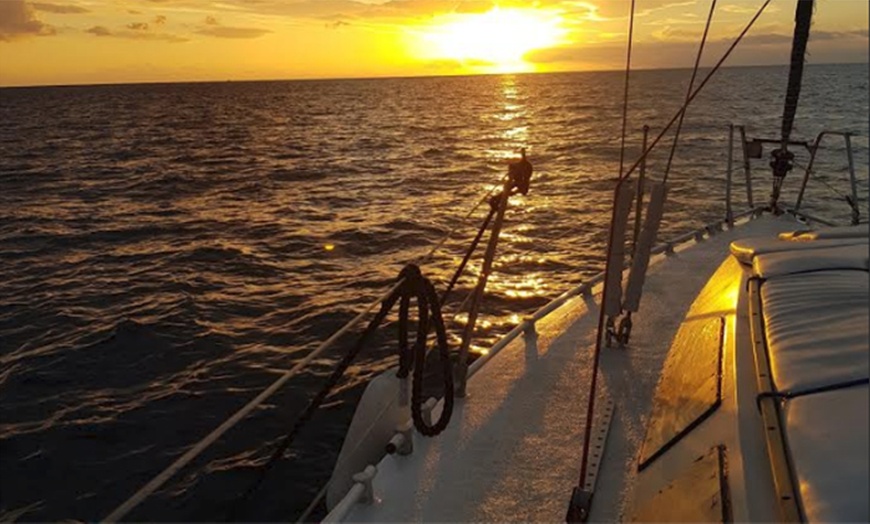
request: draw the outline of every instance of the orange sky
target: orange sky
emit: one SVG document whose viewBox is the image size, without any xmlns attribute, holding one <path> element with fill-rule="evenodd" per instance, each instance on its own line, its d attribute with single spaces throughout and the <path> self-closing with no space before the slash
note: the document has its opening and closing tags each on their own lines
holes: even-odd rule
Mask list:
<svg viewBox="0 0 870 524">
<path fill-rule="evenodd" d="M 619 69 L 624 60 L 629 0 L 542 0 L 527 2 L 509 0 L 133 0 L 0 0 L 0 86 L 96 83 L 433 75 L 503 72 Z M 690 67 L 711 0 L 639 0 L 635 43 L 637 68 Z M 818 0 L 808 61 L 812 63 L 868 61 L 868 0 Z M 774 0 L 749 37 L 730 60 L 729 65 L 785 63 L 788 56 L 795 0 Z M 763 0 L 719 0 L 705 62 L 712 64 Z"/>
</svg>

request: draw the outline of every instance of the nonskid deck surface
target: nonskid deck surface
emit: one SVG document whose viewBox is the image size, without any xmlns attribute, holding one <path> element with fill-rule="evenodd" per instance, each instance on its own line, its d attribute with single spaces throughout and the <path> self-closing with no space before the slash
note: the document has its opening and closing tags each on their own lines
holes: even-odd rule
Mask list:
<svg viewBox="0 0 870 524">
<path fill-rule="evenodd" d="M 537 324 L 537 340 L 518 338 L 482 368 L 468 384 L 468 397 L 457 402 L 449 428 L 432 440 L 415 434 L 414 451 L 410 456 L 386 456 L 380 463 L 373 483 L 376 501 L 371 505 L 356 505 L 346 520 L 356 522 L 439 521 L 563 521 L 571 491 L 578 477 L 598 312 L 598 297 L 575 297 Z M 640 312 L 635 315 L 631 345 L 625 349 L 605 349 L 602 356 L 599 395 L 608 394 L 616 406 L 593 508 L 593 521 L 620 520 L 636 466 L 636 454 L 645 432 L 644 424 L 667 351 L 676 331 L 693 300 L 729 252 L 729 244 L 733 239 L 769 235 L 797 229 L 795 221 L 767 216 L 722 233 L 651 265 Z"/>
</svg>

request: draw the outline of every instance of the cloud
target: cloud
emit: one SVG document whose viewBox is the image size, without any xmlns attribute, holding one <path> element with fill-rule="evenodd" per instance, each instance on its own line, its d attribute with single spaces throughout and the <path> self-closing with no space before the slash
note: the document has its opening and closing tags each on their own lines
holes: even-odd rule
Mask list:
<svg viewBox="0 0 870 524">
<path fill-rule="evenodd" d="M 153 23 L 156 25 L 164 25 L 167 21 L 167 17 L 163 15 L 158 15 L 153 19 Z"/>
<path fill-rule="evenodd" d="M 91 11 L 85 8 L 73 5 L 63 5 L 47 3 L 31 3 L 30 5 L 36 10 L 56 14 L 77 14 L 88 13 Z"/>
<path fill-rule="evenodd" d="M 16 38 L 30 36 L 43 36 L 56 34 L 54 28 L 42 22 L 36 18 L 31 7 L 25 4 L 24 0 L 0 0 L 0 41 L 9 41 Z"/>
<path fill-rule="evenodd" d="M 134 23 L 126 26 L 131 29 L 120 31 L 113 31 L 103 26 L 94 26 L 84 32 L 99 37 L 112 37 L 128 39 L 154 41 L 159 41 L 173 43 L 179 43 L 188 41 L 190 39 L 170 33 L 156 33 L 147 31 L 147 24 L 138 23 Z M 145 29 L 138 27 L 144 25 Z M 130 26 L 138 26 L 135 28 Z"/>
<path fill-rule="evenodd" d="M 867 29 L 863 29 L 857 30 L 843 32 L 831 31 L 814 31 L 810 33 L 810 41 L 834 40 L 837 41 L 848 39 L 862 39 L 867 40 L 870 33 Z M 791 41 L 791 37 L 787 38 Z"/>
<path fill-rule="evenodd" d="M 569 45 L 536 50 L 526 54 L 524 59 L 533 63 L 585 69 L 610 69 L 625 62 L 625 43 L 602 43 Z M 683 39 L 684 34 L 679 30 L 665 28 L 656 35 L 661 40 L 635 41 L 633 49 L 632 65 L 635 69 L 691 67 L 697 52 L 698 37 Z M 867 61 L 868 30 L 863 29 L 843 32 L 831 31 L 814 31 L 810 36 L 809 55 L 814 63 L 837 62 L 858 62 Z M 792 36 L 774 31 L 746 35 L 727 61 L 725 65 L 759 65 L 789 63 Z M 734 38 L 720 38 L 707 41 L 702 62 L 702 67 L 709 67 L 719 59 L 732 42 Z"/>
<path fill-rule="evenodd" d="M 263 36 L 272 32 L 264 29 L 239 27 L 219 26 L 210 26 L 196 31 L 198 34 L 220 38 L 241 39 L 249 39 Z"/>
<path fill-rule="evenodd" d="M 261 37 L 273 31 L 264 29 L 254 28 L 223 26 L 217 18 L 213 16 L 206 16 L 204 22 L 205 26 L 195 32 L 199 34 L 212 37 L 234 39 L 249 39 Z"/>
<path fill-rule="evenodd" d="M 485 13 L 492 9 L 494 5 L 492 1 L 465 1 L 458 4 L 455 9 L 455 12 L 465 14 L 478 14 Z"/>
<path fill-rule="evenodd" d="M 140 22 L 136 22 L 128 24 L 127 24 L 126 28 L 136 31 L 147 31 L 149 26 L 148 23 Z"/>
<path fill-rule="evenodd" d="M 350 23 L 342 20 L 337 20 L 333 22 L 327 22 L 327 23 L 323 25 L 328 29 L 338 29 L 344 26 L 348 26 L 351 25 Z"/>
<path fill-rule="evenodd" d="M 100 37 L 111 36 L 112 34 L 110 30 L 103 26 L 94 26 L 84 32 Z"/>
<path fill-rule="evenodd" d="M 359 20 L 400 21 L 404 23 L 414 20 L 427 20 L 434 16 L 449 14 L 477 14 L 486 12 L 497 6 L 503 9 L 519 8 L 556 10 L 562 13 L 568 23 L 602 22 L 625 19 L 628 14 L 628 2 L 624 0 L 538 0 L 532 2 L 526 0 L 225 0 L 212 4 L 214 9 L 222 9 L 238 14 L 242 12 L 259 15 L 270 15 L 321 21 L 326 20 L 332 21 L 339 20 L 352 21 Z M 638 16 L 646 16 L 659 11 L 684 12 L 681 6 L 696 5 L 701 0 L 643 0 L 638 2 Z M 196 9 L 202 9 L 203 0 L 172 0 L 174 6 Z M 171 0 L 148 0 L 153 4 L 165 4 Z"/>
<path fill-rule="evenodd" d="M 727 4 L 721 6 L 720 9 L 725 12 L 729 13 L 742 14 L 754 14 L 758 7 L 736 4 Z"/>
<path fill-rule="evenodd" d="M 304 19 L 323 20 L 374 19 L 387 20 L 415 18 L 426 18 L 440 14 L 453 13 L 471 14 L 486 12 L 497 4 L 502 7 L 528 7 L 528 3 L 517 0 L 502 0 L 498 2 L 491 0 L 390 0 L 383 2 L 368 2 L 352 0 L 259 0 L 255 3 L 238 3 L 234 4 L 247 10 L 261 14 L 269 14 Z"/>
</svg>

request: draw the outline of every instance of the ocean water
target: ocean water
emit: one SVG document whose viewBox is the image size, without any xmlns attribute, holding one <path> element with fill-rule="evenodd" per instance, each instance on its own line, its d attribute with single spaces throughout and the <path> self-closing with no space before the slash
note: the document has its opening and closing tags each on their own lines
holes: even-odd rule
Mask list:
<svg viewBox="0 0 870 524">
<path fill-rule="evenodd" d="M 525 147 L 535 170 L 529 195 L 512 199 L 474 346 L 485 349 L 528 313 L 602 269 L 613 180 L 618 171 L 622 76 L 619 72 L 437 78 L 99 86 L 0 90 L 0 520 L 95 520 L 101 518 L 383 292 L 406 262 L 424 254 L 455 226 L 458 232 L 423 270 L 442 289 L 486 212 L 482 208 L 465 224 L 459 220 L 504 174 L 506 163 Z M 777 138 L 787 72 L 784 67 L 722 69 L 689 110 L 675 160 L 662 238 L 722 217 L 728 123 L 747 124 L 749 135 Z M 353 339 L 350 335 L 130 515 L 133 520 L 225 520 L 237 496 L 251 483 L 292 420 Z M 365 381 L 397 363 L 389 326 L 359 360 L 238 518 L 257 521 L 295 519 L 327 479 Z M 867 218 L 868 170 L 868 71 L 866 65 L 809 65 L 793 138 L 810 141 L 822 129 L 852 131 L 863 219 Z M 638 71 L 632 75 L 627 164 L 638 155 L 643 124 L 655 135 L 680 106 L 691 71 Z M 844 223 L 849 220 L 847 168 L 843 141 L 831 137 L 820 155 L 807 198 L 809 212 Z M 766 202 L 771 184 L 765 161 L 754 163 L 755 200 Z M 481 268 L 479 256 L 446 310 L 450 319 Z M 670 142 L 668 137 L 649 159 L 648 177 L 660 178 Z M 787 180 L 784 201 L 792 202 L 801 173 L 796 169 Z M 743 185 L 734 185 L 735 210 L 746 208 Z M 461 316 L 447 323 L 455 344 L 463 324 Z"/>
</svg>

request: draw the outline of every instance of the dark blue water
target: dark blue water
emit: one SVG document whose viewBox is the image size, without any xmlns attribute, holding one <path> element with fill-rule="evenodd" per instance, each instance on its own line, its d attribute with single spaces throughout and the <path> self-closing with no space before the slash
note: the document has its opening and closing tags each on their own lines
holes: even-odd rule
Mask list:
<svg viewBox="0 0 870 524">
<path fill-rule="evenodd" d="M 529 196 L 513 198 L 474 347 L 484 349 L 528 312 L 601 269 L 612 180 L 618 168 L 622 76 L 618 72 L 445 78 L 0 89 L 0 499 L 0 520 L 93 520 L 101 518 L 381 293 L 405 263 L 429 250 L 503 174 L 506 162 L 525 146 L 536 171 Z M 787 70 L 776 67 L 723 69 L 689 112 L 675 164 L 663 237 L 722 217 L 728 122 L 745 123 L 751 136 L 777 137 Z M 171 483 L 129 516 L 137 520 L 223 520 L 234 498 L 251 482 L 294 416 L 353 338 L 349 338 L 227 435 Z M 384 335 L 366 352 L 239 518 L 246 520 L 295 519 L 329 476 L 363 383 L 397 361 Z M 867 216 L 868 75 L 866 65 L 808 66 L 794 137 L 809 140 L 824 128 L 853 131 L 863 215 Z M 656 134 L 679 106 L 691 71 L 651 71 L 634 73 L 629 118 L 629 160 L 637 154 L 644 123 Z M 848 221 L 846 160 L 842 142 L 832 138 L 817 162 L 818 180 L 811 181 L 808 211 L 842 222 Z M 481 210 L 423 270 L 442 287 L 459 260 L 485 210 Z M 770 190 L 765 160 L 755 168 L 756 196 L 765 202 Z M 660 177 L 667 149 L 661 147 L 651 159 L 648 176 Z M 469 291 L 481 266 L 478 260 L 458 288 L 460 298 Z M 800 172 L 787 180 L 784 201 L 793 200 Z M 745 207 L 743 187 L 735 187 L 736 209 Z M 463 317 L 449 323 L 456 343 Z"/>
</svg>

